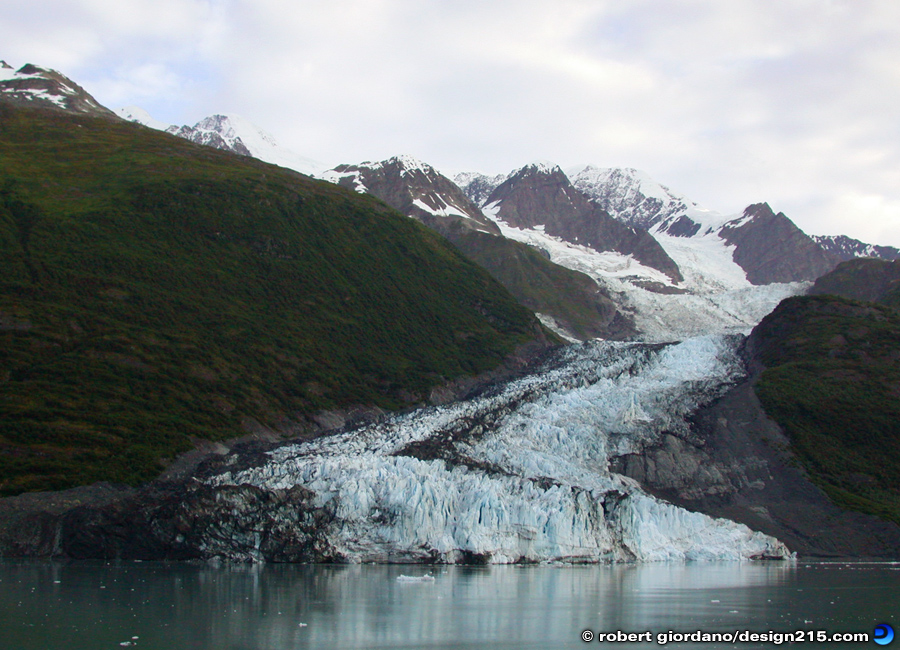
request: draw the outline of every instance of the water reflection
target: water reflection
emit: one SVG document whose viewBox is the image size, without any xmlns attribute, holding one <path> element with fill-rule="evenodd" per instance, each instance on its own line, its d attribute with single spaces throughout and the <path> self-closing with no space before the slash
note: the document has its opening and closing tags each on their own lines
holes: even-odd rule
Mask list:
<svg viewBox="0 0 900 650">
<path fill-rule="evenodd" d="M 418 566 L 326 566 L 260 565 L 220 566 L 150 563 L 92 564 L 0 561 L 0 625 L 6 646 L 26 650 L 53 648 L 96 650 L 121 647 L 181 649 L 249 650 L 395 648 L 487 648 L 502 649 L 583 647 L 580 631 L 661 632 L 818 629 L 869 632 L 877 622 L 894 623 L 900 600 L 898 565 L 753 563 L 564 567 L 433 567 L 435 582 L 397 582 L 399 574 L 421 575 L 430 569 Z M 634 648 L 661 647 L 654 643 L 626 644 Z M 773 647 L 761 645 L 739 644 L 740 648 Z"/>
</svg>

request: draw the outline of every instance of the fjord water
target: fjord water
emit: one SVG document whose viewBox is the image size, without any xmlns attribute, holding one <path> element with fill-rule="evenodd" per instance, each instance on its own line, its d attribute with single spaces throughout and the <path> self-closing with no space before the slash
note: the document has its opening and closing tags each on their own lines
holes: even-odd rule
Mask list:
<svg viewBox="0 0 900 650">
<path fill-rule="evenodd" d="M 22 650 L 100 650 L 127 647 L 169 650 L 401 649 L 510 649 L 585 648 L 581 632 L 653 632 L 653 642 L 598 645 L 638 648 L 660 647 L 656 635 L 661 632 L 730 631 L 794 631 L 865 632 L 871 635 L 876 623 L 895 624 L 900 607 L 900 564 L 852 563 L 666 563 L 635 565 L 557 567 L 545 566 L 426 567 L 419 565 L 221 565 L 142 563 L 18 562 L 0 561 L 0 630 L 4 647 Z M 773 643 L 668 643 L 668 648 L 773 648 Z M 803 644 L 809 647 L 841 648 L 878 647 L 869 643 Z M 421 576 L 432 570 L 435 581 L 398 582 L 399 575 Z"/>
</svg>

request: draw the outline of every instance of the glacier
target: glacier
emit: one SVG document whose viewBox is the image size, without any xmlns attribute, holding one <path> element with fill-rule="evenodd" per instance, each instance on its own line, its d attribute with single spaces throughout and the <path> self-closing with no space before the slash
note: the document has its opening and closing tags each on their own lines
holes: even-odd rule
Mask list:
<svg viewBox="0 0 900 650">
<path fill-rule="evenodd" d="M 483 562 L 487 563 L 542 562 L 580 563 L 712 560 L 740 560 L 756 556 L 789 557 L 789 551 L 780 541 L 739 524 L 689 511 L 651 496 L 633 480 L 609 471 L 609 459 L 651 445 L 663 432 L 690 437 L 689 416 L 700 406 L 718 397 L 745 373 L 737 352 L 740 336 L 708 335 L 670 344 L 593 341 L 558 349 L 531 374 L 486 388 L 469 399 L 391 416 L 314 440 L 275 447 L 256 465 L 207 477 L 210 485 L 251 485 L 274 491 L 301 486 L 314 494 L 314 505 L 334 514 L 317 534 L 336 559 L 349 562 Z M 643 413 L 641 418 L 626 417 L 637 408 Z"/>
<path fill-rule="evenodd" d="M 497 216 L 498 206 L 492 202 L 481 209 L 499 228 L 503 236 L 545 251 L 556 264 L 585 274 L 601 283 L 622 312 L 633 319 L 641 340 L 660 342 L 684 339 L 708 333 L 731 334 L 746 334 L 784 298 L 804 293 L 813 283 L 809 282 L 777 283 L 755 286 L 747 280 L 746 273 L 732 259 L 733 250 L 715 232 L 691 237 L 676 237 L 659 231 L 651 233 L 677 265 L 685 279 L 676 285 L 662 272 L 642 264 L 631 256 L 612 251 L 599 252 L 589 247 L 546 234 L 543 227 L 521 228 L 511 226 Z M 544 316 L 542 322 L 566 338 L 572 338 Z M 661 293 L 655 286 L 673 291 Z"/>
</svg>

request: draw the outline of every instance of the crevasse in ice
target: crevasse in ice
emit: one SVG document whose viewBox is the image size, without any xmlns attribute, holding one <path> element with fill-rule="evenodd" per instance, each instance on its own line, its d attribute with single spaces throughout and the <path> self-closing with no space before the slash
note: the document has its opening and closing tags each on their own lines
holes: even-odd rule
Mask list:
<svg viewBox="0 0 900 650">
<path fill-rule="evenodd" d="M 336 515 L 323 534 L 336 554 L 352 562 L 403 561 L 585 562 L 739 559 L 759 555 L 787 555 L 787 549 L 777 540 L 730 521 L 690 512 L 646 494 L 634 481 L 609 471 L 609 457 L 636 452 L 664 431 L 688 434 L 687 415 L 717 396 L 744 373 L 734 350 L 737 337 L 705 336 L 674 344 L 631 344 L 596 341 L 566 348 L 536 373 L 492 388 L 469 400 L 419 410 L 325 438 L 276 448 L 263 465 L 213 478 L 213 483 L 250 484 L 275 490 L 301 485 L 315 493 L 318 506 L 330 505 Z M 622 418 L 631 407 L 639 408 L 646 418 Z"/>
</svg>

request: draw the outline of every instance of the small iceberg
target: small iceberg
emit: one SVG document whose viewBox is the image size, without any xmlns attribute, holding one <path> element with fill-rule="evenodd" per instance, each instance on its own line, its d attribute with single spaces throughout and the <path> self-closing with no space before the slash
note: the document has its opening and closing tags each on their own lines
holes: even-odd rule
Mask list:
<svg viewBox="0 0 900 650">
<path fill-rule="evenodd" d="M 396 578 L 396 582 L 403 582 L 407 583 L 411 582 L 415 583 L 434 582 L 435 578 L 429 572 L 424 575 L 420 576 L 407 576 L 402 574 Z"/>
</svg>

